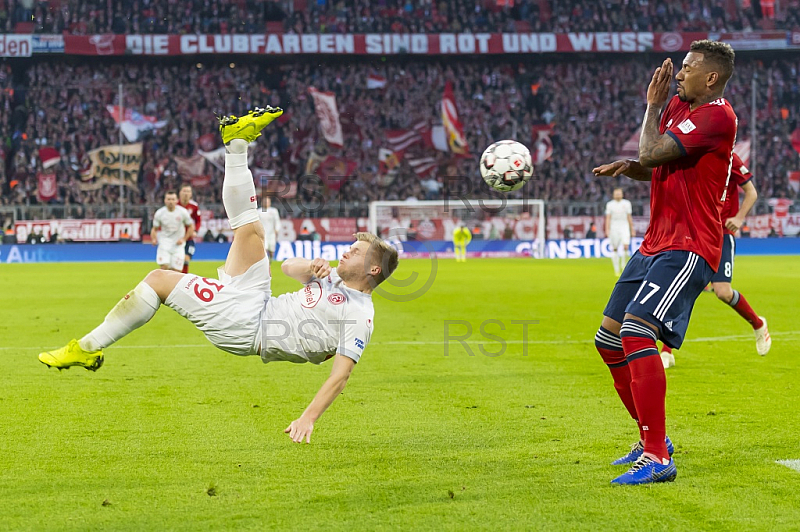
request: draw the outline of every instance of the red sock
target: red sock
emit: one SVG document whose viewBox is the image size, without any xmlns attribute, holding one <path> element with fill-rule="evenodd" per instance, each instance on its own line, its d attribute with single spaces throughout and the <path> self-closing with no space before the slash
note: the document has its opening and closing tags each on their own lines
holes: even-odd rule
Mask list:
<svg viewBox="0 0 800 532">
<path fill-rule="evenodd" d="M 618 394 L 623 404 L 639 428 L 640 438 L 643 442 L 644 436 L 636 409 L 634 399 L 631 390 L 631 375 L 629 367 L 620 343 L 620 347 L 616 347 L 610 344 L 614 340 L 605 335 L 617 336 L 601 327 L 603 333 L 598 333 L 596 337 L 596 347 L 603 360 L 608 366 L 614 382 L 614 387 Z M 601 334 L 605 337 L 606 342 L 599 338 Z"/>
<path fill-rule="evenodd" d="M 188 270 L 189 265 L 186 262 L 183 266 L 182 273 L 186 274 L 189 273 Z"/>
<path fill-rule="evenodd" d="M 666 386 L 666 375 L 656 345 L 655 332 L 646 332 L 645 326 L 635 321 L 626 327 L 629 322 L 625 321 L 621 330 L 621 337 L 631 376 L 631 391 L 644 436 L 644 452 L 662 459 L 670 459 L 665 442 L 666 434 L 665 408 Z"/>
<path fill-rule="evenodd" d="M 661 352 L 673 353 L 672 352 L 672 348 L 667 345 L 668 344 L 662 344 Z"/>
<path fill-rule="evenodd" d="M 757 329 L 763 326 L 763 322 L 751 307 L 743 295 L 742 295 L 737 291 L 733 289 L 733 297 L 729 305 L 755 329 Z"/>
</svg>

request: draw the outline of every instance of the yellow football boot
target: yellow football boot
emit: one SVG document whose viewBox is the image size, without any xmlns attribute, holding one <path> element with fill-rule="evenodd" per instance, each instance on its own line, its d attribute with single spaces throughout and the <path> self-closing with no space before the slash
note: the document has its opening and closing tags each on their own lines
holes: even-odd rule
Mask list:
<svg viewBox="0 0 800 532">
<path fill-rule="evenodd" d="M 283 114 L 283 110 L 279 108 L 268 107 L 264 108 L 257 107 L 250 111 L 245 116 L 239 117 L 233 116 L 219 117 L 220 131 L 222 137 L 223 143 L 227 145 L 231 140 L 240 139 L 251 142 L 260 136 L 261 130 Z"/>
<path fill-rule="evenodd" d="M 41 362 L 49 367 L 54 367 L 60 370 L 64 369 L 68 369 L 73 366 L 79 366 L 91 371 L 95 371 L 103 365 L 104 357 L 102 350 L 93 352 L 88 352 L 81 349 L 77 340 L 73 338 L 66 346 L 56 350 L 41 353 L 37 356 Z"/>
</svg>

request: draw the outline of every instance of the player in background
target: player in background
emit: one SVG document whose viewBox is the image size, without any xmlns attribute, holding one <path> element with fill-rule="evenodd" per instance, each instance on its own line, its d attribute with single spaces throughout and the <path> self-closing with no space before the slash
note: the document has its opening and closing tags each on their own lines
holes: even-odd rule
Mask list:
<svg viewBox="0 0 800 532">
<path fill-rule="evenodd" d="M 186 183 L 180 186 L 179 195 L 179 205 L 188 211 L 194 223 L 194 235 L 198 234 L 200 230 L 201 218 L 199 210 L 199 206 L 192 198 L 192 188 L 190 184 Z M 186 238 L 185 249 L 185 255 L 184 264 L 182 269 L 182 273 L 188 273 L 189 264 L 196 250 L 194 238 Z"/>
<path fill-rule="evenodd" d="M 178 206 L 178 195 L 173 191 L 166 191 L 164 198 L 165 206 L 157 210 L 154 216 L 150 237 L 152 244 L 157 246 L 157 253 L 156 262 L 162 270 L 170 269 L 175 271 L 182 272 L 185 258 L 184 243 L 194 236 L 194 223 L 188 211 L 182 207 Z"/>
<path fill-rule="evenodd" d="M 455 228 L 453 232 L 454 252 L 455 258 L 457 262 L 466 262 L 466 249 L 472 238 L 472 234 L 465 224 L 458 224 Z"/>
<path fill-rule="evenodd" d="M 627 263 L 631 237 L 636 236 L 633 227 L 631 202 L 623 198 L 623 190 L 617 187 L 613 191 L 613 199 L 606 203 L 605 232 L 610 241 L 612 252 L 612 261 L 616 278 L 618 277 Z"/>
<path fill-rule="evenodd" d="M 675 480 L 677 473 L 672 444 L 667 437 L 665 412 L 666 376 L 656 343 L 660 339 L 674 348 L 679 348 L 685 336 L 694 302 L 713 276 L 722 254 L 722 228 L 721 213 L 727 189 L 738 120 L 731 106 L 723 97 L 726 84 L 733 72 L 734 52 L 727 43 L 705 40 L 693 42 L 677 76 L 677 93 L 664 108 L 669 96 L 673 67 L 669 57 L 656 69 L 646 92 L 647 106 L 639 142 L 639 161 L 621 160 L 594 168 L 594 174 L 617 177 L 622 174 L 635 180 L 651 182 L 650 223 L 641 246 L 631 258 L 615 286 L 604 312 L 604 318 L 595 338 L 597 349 L 612 374 L 616 391 L 631 416 L 638 423 L 640 440 L 633 445 L 630 452 L 613 464 L 633 464 L 630 470 L 614 479 L 612 484 L 643 484 Z"/>
<path fill-rule="evenodd" d="M 255 109 L 246 116 L 220 118 L 220 128 L 226 149 L 222 198 L 234 237 L 224 267 L 219 269 L 219 281 L 194 275 L 157 270 L 151 272 L 109 312 L 103 323 L 79 340 L 73 340 L 63 348 L 39 354 L 39 360 L 48 366 L 61 369 L 76 366 L 95 371 L 104 364 L 103 350 L 148 322 L 163 303 L 193 323 L 213 345 L 236 356 L 260 355 L 264 363 L 280 360 L 318 364 L 333 357 L 330 375 L 302 415 L 285 429 L 294 442 L 309 442 L 314 423 L 342 391 L 368 343 L 373 329 L 374 310 L 371 298 L 372 290 L 392 274 L 398 263 L 397 251 L 374 235 L 358 232 L 356 241 L 334 269 L 323 259 L 291 259 L 282 263 L 282 272 L 305 285 L 298 291 L 271 298 L 270 266 L 264 250 L 264 230 L 259 218 L 253 177 L 247 166 L 247 147 L 267 125 L 282 114 L 282 109 Z"/>
<path fill-rule="evenodd" d="M 271 206 L 271 196 L 264 195 L 262 202 L 262 209 L 259 213 L 260 220 L 264 228 L 265 234 L 265 247 L 268 259 L 271 261 L 273 259 L 276 248 L 277 238 L 280 228 L 280 216 L 277 208 Z"/>
<path fill-rule="evenodd" d="M 746 321 L 752 326 L 756 339 L 756 350 L 759 355 L 765 356 L 771 348 L 771 338 L 768 331 L 766 319 L 755 312 L 742 294 L 731 287 L 736 245 L 735 234 L 744 223 L 745 218 L 757 200 L 758 194 L 752 180 L 753 176 L 735 152 L 732 159 L 731 176 L 721 217 L 724 224 L 724 235 L 722 256 L 717 271 L 711 279 L 713 290 L 718 299 L 729 305 Z M 675 366 L 675 359 L 671 348 L 664 343 L 660 354 L 665 370 Z M 740 208 L 738 188 L 744 190 L 744 198 Z"/>
</svg>

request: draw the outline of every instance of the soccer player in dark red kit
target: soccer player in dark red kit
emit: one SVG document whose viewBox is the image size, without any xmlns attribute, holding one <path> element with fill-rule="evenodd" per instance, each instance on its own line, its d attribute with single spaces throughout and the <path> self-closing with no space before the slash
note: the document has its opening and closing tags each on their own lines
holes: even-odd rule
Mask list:
<svg viewBox="0 0 800 532">
<path fill-rule="evenodd" d="M 718 268 L 711 280 L 714 292 L 719 300 L 729 305 L 746 321 L 752 326 L 756 340 L 756 350 L 759 355 L 765 356 L 771 348 L 771 338 L 768 331 L 766 319 L 755 312 L 742 294 L 731 287 L 736 244 L 735 234 L 743 224 L 746 216 L 757 200 L 758 194 L 752 181 L 753 175 L 738 156 L 734 153 L 729 184 L 721 218 L 724 225 L 724 234 L 722 254 Z M 664 343 L 660 355 L 665 369 L 675 366 L 675 359 L 670 347 Z M 739 205 L 739 187 L 745 194 L 741 207 Z"/>
<path fill-rule="evenodd" d="M 674 480 L 678 472 L 671 456 L 673 447 L 666 435 L 665 407 L 666 376 L 655 340 L 660 339 L 673 348 L 679 348 L 684 338 L 694 302 L 711 279 L 720 261 L 723 237 L 721 214 L 726 197 L 738 120 L 731 106 L 723 97 L 725 87 L 733 72 L 735 51 L 726 43 L 705 40 L 693 42 L 677 76 L 677 93 L 664 108 L 669 95 L 674 65 L 668 57 L 656 70 L 647 90 L 647 107 L 639 143 L 639 161 L 623 160 L 595 167 L 595 175 L 619 176 L 623 174 L 636 180 L 651 182 L 650 223 L 639 251 L 634 254 L 616 284 L 604 312 L 604 318 L 595 339 L 597 349 L 610 370 L 616 391 L 639 428 L 640 439 L 626 455 L 613 464 L 633 464 L 629 471 L 612 480 L 612 484 L 644 484 Z"/>
<path fill-rule="evenodd" d="M 179 194 L 179 205 L 187 210 L 194 222 L 195 233 L 196 235 L 201 223 L 201 217 L 199 211 L 199 205 L 192 198 L 193 193 L 191 184 L 183 184 L 180 189 Z M 196 250 L 194 239 L 187 239 L 185 246 L 185 258 L 182 273 L 188 273 L 189 264 Z"/>
</svg>

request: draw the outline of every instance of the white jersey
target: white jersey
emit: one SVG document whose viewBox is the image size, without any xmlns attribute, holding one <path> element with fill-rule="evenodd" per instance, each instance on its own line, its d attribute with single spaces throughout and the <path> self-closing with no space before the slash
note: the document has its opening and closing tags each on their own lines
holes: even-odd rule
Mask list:
<svg viewBox="0 0 800 532">
<path fill-rule="evenodd" d="M 153 227 L 160 230 L 157 236 L 159 246 L 168 249 L 178 247 L 176 244 L 178 240 L 183 239 L 186 233 L 186 226 L 192 225 L 193 221 L 188 211 L 180 206 L 176 206 L 174 210 L 170 212 L 165 205 L 156 211 L 153 222 Z"/>
<path fill-rule="evenodd" d="M 611 200 L 606 205 L 605 214 L 610 216 L 610 227 L 611 231 L 626 231 L 630 232 L 630 227 L 628 221 L 628 216 L 632 214 L 632 205 L 630 201 L 625 199 L 619 200 L 621 201 Z"/>
<path fill-rule="evenodd" d="M 270 207 L 265 211 L 263 210 L 258 213 L 262 224 L 264 227 L 267 238 L 274 238 L 276 233 L 280 227 L 280 216 L 278 210 L 274 207 Z"/>
<path fill-rule="evenodd" d="M 299 363 L 309 362 L 319 364 L 338 353 L 348 357 L 358 362 L 370 339 L 373 328 L 374 310 L 371 295 L 346 287 L 334 268 L 326 279 L 313 278 L 301 290 L 270 298 L 266 303 L 262 319 L 261 357 L 264 362 L 283 360 Z"/>
</svg>

